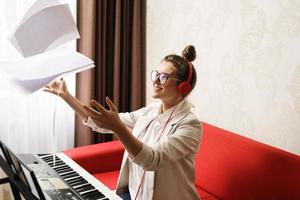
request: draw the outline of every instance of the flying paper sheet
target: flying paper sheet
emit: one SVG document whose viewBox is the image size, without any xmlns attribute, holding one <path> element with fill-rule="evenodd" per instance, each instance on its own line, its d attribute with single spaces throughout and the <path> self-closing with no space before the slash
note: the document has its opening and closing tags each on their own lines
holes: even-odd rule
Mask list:
<svg viewBox="0 0 300 200">
<path fill-rule="evenodd" d="M 11 42 L 23 57 L 27 57 L 35 55 L 52 49 L 68 41 L 79 38 L 79 34 L 75 23 L 68 5 L 66 4 L 60 4 L 60 2 L 56 0 L 37 0 L 26 13 L 18 25 L 9 38 Z"/>
<path fill-rule="evenodd" d="M 14 61 L 4 62 L 0 62 L 1 69 L 10 75 L 13 79 L 14 84 L 22 89 L 28 93 L 32 93 L 41 88 L 45 86 L 54 80 L 67 74 L 80 72 L 81 71 L 94 67 L 92 60 L 81 54 L 77 52 L 64 49 L 56 49 L 58 50 L 48 52 L 27 58 L 22 59 Z"/>
</svg>

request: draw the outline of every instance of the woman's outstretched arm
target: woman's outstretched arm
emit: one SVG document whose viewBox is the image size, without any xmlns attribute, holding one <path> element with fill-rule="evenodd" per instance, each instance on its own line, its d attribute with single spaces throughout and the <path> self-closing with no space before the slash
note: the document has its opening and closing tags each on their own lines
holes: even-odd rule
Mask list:
<svg viewBox="0 0 300 200">
<path fill-rule="evenodd" d="M 85 121 L 88 119 L 88 115 L 86 111 L 83 107 L 84 104 L 78 99 L 69 93 L 67 86 L 64 80 L 62 79 L 61 79 L 51 83 L 44 88 L 44 91 L 54 94 L 61 97 L 76 113 L 78 115 L 84 119 Z"/>
</svg>

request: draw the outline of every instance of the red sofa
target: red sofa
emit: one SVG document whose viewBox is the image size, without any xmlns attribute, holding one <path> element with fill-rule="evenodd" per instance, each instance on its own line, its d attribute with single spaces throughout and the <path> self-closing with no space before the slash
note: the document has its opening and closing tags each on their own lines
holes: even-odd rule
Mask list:
<svg viewBox="0 0 300 200">
<path fill-rule="evenodd" d="M 233 133 L 203 122 L 203 136 L 199 151 L 196 157 L 196 161 L 195 165 L 196 171 L 196 179 L 195 184 L 201 198 L 207 200 L 219 199 L 238 200 L 300 200 L 300 156 L 273 147 Z M 75 148 L 63 152 L 75 161 L 111 189 L 115 189 L 120 166 L 124 149 L 118 141 L 109 142 Z"/>
</svg>

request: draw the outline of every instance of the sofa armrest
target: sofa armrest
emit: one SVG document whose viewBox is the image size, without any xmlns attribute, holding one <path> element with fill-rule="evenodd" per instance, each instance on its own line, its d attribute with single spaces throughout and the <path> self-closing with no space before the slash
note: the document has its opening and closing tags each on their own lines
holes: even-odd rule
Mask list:
<svg viewBox="0 0 300 200">
<path fill-rule="evenodd" d="M 124 151 L 124 147 L 122 145 L 119 141 L 113 141 L 79 147 L 63 151 L 63 152 L 73 160 L 87 171 L 92 174 L 104 172 L 108 171 L 112 171 L 119 170 L 121 166 L 122 159 Z"/>
</svg>

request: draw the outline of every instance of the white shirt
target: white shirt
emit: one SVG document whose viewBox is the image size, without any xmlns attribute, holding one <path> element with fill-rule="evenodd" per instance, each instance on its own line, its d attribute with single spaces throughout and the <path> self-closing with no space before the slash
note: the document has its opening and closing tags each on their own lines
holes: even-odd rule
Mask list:
<svg viewBox="0 0 300 200">
<path fill-rule="evenodd" d="M 166 200 L 170 199 L 174 200 L 179 199 L 200 199 L 195 189 L 194 182 L 194 161 L 195 155 L 198 149 L 201 137 L 201 126 L 199 121 L 196 117 L 189 109 L 193 106 L 184 99 L 177 106 L 170 120 L 160 138 L 158 142 L 156 142 L 164 127 L 167 120 L 173 111 L 173 107 L 160 114 L 160 110 L 161 104 L 157 103 L 153 103 L 139 110 L 129 113 L 119 113 L 120 119 L 130 128 L 132 128 L 132 134 L 144 143 L 142 149 L 133 159 L 129 157 L 127 152 L 125 151 L 119 177 L 118 184 L 117 193 L 122 193 L 128 187 L 133 200 L 135 197 L 141 182 L 142 175 L 145 171 L 145 177 L 143 182 L 137 199 L 143 200 L 156 199 Z M 89 119 L 85 124 L 91 127 L 96 131 L 101 132 L 109 132 L 106 130 L 100 129 Z"/>
</svg>

